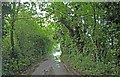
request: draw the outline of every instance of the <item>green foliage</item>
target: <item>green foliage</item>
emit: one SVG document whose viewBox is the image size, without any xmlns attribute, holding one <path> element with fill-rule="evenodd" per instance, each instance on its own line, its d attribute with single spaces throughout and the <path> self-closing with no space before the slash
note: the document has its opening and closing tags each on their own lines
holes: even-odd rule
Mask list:
<svg viewBox="0 0 120 77">
<path fill-rule="evenodd" d="M 118 74 L 118 70 L 116 66 L 109 62 L 108 63 L 98 62 L 94 62 L 92 56 L 91 55 L 85 56 L 82 55 L 82 54 L 78 56 L 73 55 L 75 54 L 72 54 L 68 55 L 63 55 L 62 58 L 64 59 L 70 63 L 71 63 L 72 67 L 77 70 L 79 70 L 82 74 L 89 75 L 109 75 L 109 74 L 113 75 L 117 75 Z"/>
<path fill-rule="evenodd" d="M 52 53 L 53 48 L 54 44 L 52 38 L 50 36 L 51 32 L 54 32 L 51 30 L 47 30 L 51 28 L 41 28 L 41 25 L 38 24 L 38 21 L 40 21 L 40 18 L 34 18 L 33 15 L 32 10 L 33 12 L 32 7 L 30 11 L 24 9 L 26 9 L 24 5 L 22 4 L 21 4 L 19 9 L 19 13 L 15 18 L 13 36 L 14 40 L 14 51 L 11 50 L 11 46 L 12 47 L 10 38 L 11 34 L 10 35 L 11 29 L 10 31 L 12 24 L 11 26 L 11 21 L 13 21 L 14 20 L 9 20 L 12 18 L 6 19 L 10 16 L 6 16 L 5 19 L 4 19 L 7 24 L 5 24 L 4 30 L 8 32 L 7 33 L 4 37 L 2 41 L 2 45 L 3 51 L 2 49 L 3 61 L 3 65 L 2 72 L 3 70 L 3 75 L 11 75 L 24 73 L 28 68 L 31 65 L 37 61 L 42 59 L 44 56 L 44 58 L 49 55 L 48 54 Z M 10 28 L 7 28 L 8 27 Z M 14 54 L 11 54 L 12 53 Z"/>
<path fill-rule="evenodd" d="M 56 39 L 60 41 L 61 45 L 62 52 L 63 52 L 62 56 L 72 64 L 74 69 L 79 69 L 79 71 L 83 71 L 86 74 L 105 74 L 103 75 L 110 74 L 118 74 L 117 70 L 118 71 L 120 70 L 116 69 L 120 66 L 116 65 L 119 63 L 118 59 L 118 55 L 120 47 L 119 41 L 119 37 L 118 33 L 120 33 L 119 30 L 119 15 L 119 11 L 115 9 L 119 9 L 119 2 L 117 3 L 86 3 L 76 2 L 72 2 L 64 3 L 60 2 L 58 3 L 51 3 L 51 5 L 50 6 L 45 8 L 44 10 L 51 14 L 52 11 L 52 18 L 59 24 L 58 28 L 59 26 L 60 31 L 57 32 L 55 36 L 56 36 Z M 112 20 L 110 19 L 111 15 L 113 17 Z M 116 12 L 112 13 L 114 12 L 111 10 L 116 10 Z"/>
<path fill-rule="evenodd" d="M 3 33 L 4 31 L 5 33 L 3 40 L 3 60 L 4 58 L 3 64 L 3 68 L 4 74 L 18 74 L 27 69 L 27 67 L 38 59 L 51 53 L 56 50 L 55 44 L 56 46 L 59 42 L 60 43 L 62 52 L 62 56 L 63 58 L 71 63 L 74 69 L 77 69 L 89 75 L 90 74 L 105 74 L 103 75 L 110 74 L 118 74 L 119 69 L 117 68 L 120 68 L 118 65 L 120 61 L 119 60 L 120 42 L 119 37 L 120 39 L 119 20 L 119 2 L 117 3 L 90 3 L 72 2 L 62 3 L 64 2 L 53 3 L 55 2 L 49 3 L 43 3 L 37 5 L 37 4 L 33 2 L 31 3 L 27 2 L 19 5 L 18 12 L 16 12 L 18 6 L 14 4 L 7 4 L 3 6 L 2 8 L 6 8 L 6 5 L 8 9 L 12 9 L 14 11 L 10 12 L 4 9 L 3 11 L 5 15 L 3 20 L 5 24 L 4 25 Z M 39 10 L 43 12 L 38 14 L 36 9 L 38 5 L 39 5 Z M 15 54 L 13 56 L 11 59 L 11 54 Z M 14 9 L 10 7 L 14 5 Z M 12 37 L 10 33 L 12 33 L 14 37 Z M 111 17 L 112 15 L 113 19 L 111 21 Z M 14 19 L 10 18 L 14 16 Z M 15 44 L 11 44 L 11 40 L 13 43 Z M 43 13 L 46 11 L 48 13 Z M 110 6 L 108 7 L 105 6 Z M 15 12 L 15 17 L 14 15 Z"/>
</svg>

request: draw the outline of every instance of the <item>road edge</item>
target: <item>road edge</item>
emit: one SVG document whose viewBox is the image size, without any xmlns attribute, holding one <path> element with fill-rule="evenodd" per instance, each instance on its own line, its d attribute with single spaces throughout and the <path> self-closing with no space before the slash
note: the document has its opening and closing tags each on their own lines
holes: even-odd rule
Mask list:
<svg viewBox="0 0 120 77">
<path fill-rule="evenodd" d="M 84 75 L 82 74 L 78 71 L 77 71 L 74 69 L 72 67 L 70 63 L 62 59 L 61 61 L 66 69 L 70 74 L 68 75 Z"/>
</svg>

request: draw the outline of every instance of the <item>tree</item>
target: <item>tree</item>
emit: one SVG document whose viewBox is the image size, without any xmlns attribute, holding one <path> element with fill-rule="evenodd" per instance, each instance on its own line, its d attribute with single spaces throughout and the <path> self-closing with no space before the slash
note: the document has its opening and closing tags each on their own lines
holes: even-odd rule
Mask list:
<svg viewBox="0 0 120 77">
<path fill-rule="evenodd" d="M 109 68 L 116 68 L 117 66 L 115 63 L 115 67 L 112 66 L 113 65 L 112 62 L 115 62 L 116 60 L 115 56 L 112 54 L 118 53 L 118 52 L 119 48 L 116 48 L 119 44 L 118 40 L 116 39 L 120 36 L 116 34 L 120 33 L 114 29 L 118 29 L 116 22 L 118 23 L 119 19 L 119 15 L 117 15 L 113 14 L 113 12 L 113 11 L 110 12 L 110 10 L 116 10 L 114 9 L 117 8 L 118 10 L 119 3 L 115 3 L 114 8 L 110 4 L 112 3 L 83 3 L 77 2 L 79 3 L 73 2 L 69 2 L 63 3 L 65 2 L 61 2 L 57 3 L 50 3 L 52 4 L 47 6 L 49 7 L 43 8 L 43 10 L 48 12 L 47 14 L 48 18 L 54 19 L 54 21 L 58 23 L 58 27 L 59 29 L 56 34 L 56 38 L 54 39 L 59 39 L 59 40 L 63 46 L 62 47 L 63 52 L 67 52 L 62 55 L 67 55 L 71 57 L 68 57 L 68 61 L 69 60 L 74 63 L 77 63 L 74 61 L 70 60 L 73 58 L 71 56 L 73 56 L 77 54 L 78 55 L 74 57 L 74 59 L 78 58 L 79 59 L 78 57 L 82 58 L 81 61 L 78 61 L 77 62 L 79 64 L 81 64 L 81 66 L 79 65 L 75 67 L 78 68 L 82 67 L 82 64 L 83 63 L 89 60 L 88 59 L 89 57 L 91 61 L 95 67 L 96 67 L 96 71 L 98 66 L 96 65 L 94 65 L 94 63 L 97 63 L 99 66 L 99 63 L 103 63 L 103 67 L 107 65 L 104 64 L 109 64 L 110 61 L 111 62 L 111 65 Z M 111 24 L 113 25 L 108 25 L 107 26 L 106 21 L 111 21 L 110 20 L 109 18 L 111 13 L 113 17 L 113 20 L 111 20 L 112 23 Z M 116 71 L 110 70 L 108 69 L 103 71 L 107 73 L 108 70 L 114 72 L 112 73 L 117 73 L 117 69 L 115 69 Z M 119 14 L 119 11 L 115 11 L 114 13 Z M 107 4 L 111 9 L 110 8 L 108 12 Z M 83 66 L 86 70 L 87 65 L 86 63 L 86 66 Z M 100 70 L 98 70 L 98 73 L 100 73 Z M 118 49 L 118 50 L 114 50 L 115 48 Z M 110 60 L 110 56 L 112 60 L 111 61 Z M 78 65 L 76 64 L 75 64 L 73 65 Z M 117 28 L 115 28 L 116 26 Z M 117 38 L 115 38 L 116 36 Z M 114 38 L 114 42 L 113 40 Z M 114 47 L 115 45 L 116 47 Z M 104 5 L 106 6 L 103 6 Z M 114 25 L 114 28 L 113 27 Z M 102 71 L 101 72 L 102 74 Z"/>
</svg>

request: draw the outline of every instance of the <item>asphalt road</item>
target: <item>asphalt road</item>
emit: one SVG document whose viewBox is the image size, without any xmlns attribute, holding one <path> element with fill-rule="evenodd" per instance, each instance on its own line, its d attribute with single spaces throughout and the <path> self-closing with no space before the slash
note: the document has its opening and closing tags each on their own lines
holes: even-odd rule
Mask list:
<svg viewBox="0 0 120 77">
<path fill-rule="evenodd" d="M 39 65 L 32 74 L 33 75 L 68 75 L 69 74 L 62 63 L 60 62 L 58 62 L 53 59 L 49 59 L 45 61 L 44 61 L 41 63 Z"/>
</svg>

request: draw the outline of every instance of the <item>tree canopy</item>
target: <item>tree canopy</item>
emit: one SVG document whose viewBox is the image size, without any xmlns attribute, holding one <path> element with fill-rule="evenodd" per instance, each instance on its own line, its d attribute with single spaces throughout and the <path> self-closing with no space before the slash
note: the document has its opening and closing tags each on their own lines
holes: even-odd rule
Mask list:
<svg viewBox="0 0 120 77">
<path fill-rule="evenodd" d="M 105 74 L 103 75 L 112 74 L 117 74 L 120 72 L 119 68 L 120 64 L 120 39 L 119 41 L 120 35 L 120 10 L 120 2 L 111 2 L 107 3 L 107 2 L 103 3 L 97 2 L 99 3 L 95 3 L 87 2 L 89 3 L 79 2 L 50 2 L 52 3 L 47 2 L 39 3 L 32 2 L 16 3 L 18 2 L 4 3 L 3 1 L 2 6 L 2 32 L 3 62 L 3 74 L 19 74 L 27 69 L 27 67 L 39 59 L 40 59 L 47 56 L 52 53 L 55 49 L 55 45 L 60 44 L 62 52 L 62 58 L 71 63 L 74 69 L 84 72 L 84 73 L 89 75 L 94 74 Z"/>
</svg>

